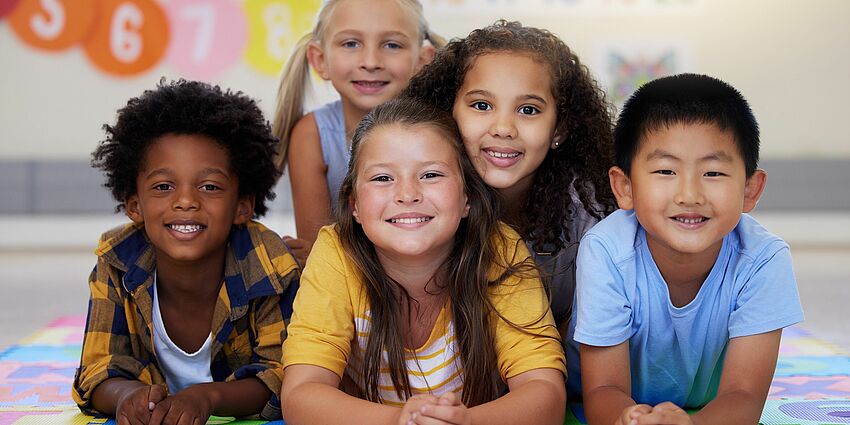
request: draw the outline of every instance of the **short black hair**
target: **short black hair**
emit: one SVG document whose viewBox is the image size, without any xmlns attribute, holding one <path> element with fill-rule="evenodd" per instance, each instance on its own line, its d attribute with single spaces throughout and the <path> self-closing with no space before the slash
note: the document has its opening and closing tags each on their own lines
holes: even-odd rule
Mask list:
<svg viewBox="0 0 850 425">
<path fill-rule="evenodd" d="M 641 140 L 650 132 L 679 123 L 688 124 L 713 124 L 723 131 L 731 132 L 744 161 L 747 178 L 752 176 L 758 166 L 760 141 L 758 124 L 748 103 L 739 91 L 727 83 L 716 78 L 704 75 L 686 73 L 657 79 L 642 86 L 627 100 L 617 121 L 614 133 L 615 160 L 617 164 L 628 176 L 632 161 L 638 150 Z"/>
<path fill-rule="evenodd" d="M 276 139 L 272 136 L 269 125 L 255 101 L 241 92 L 224 91 L 219 87 L 200 82 L 181 79 L 167 83 L 163 77 L 154 90 L 147 90 L 140 96 L 132 98 L 118 112 L 115 125 L 103 125 L 106 137 L 92 154 L 92 166 L 102 170 L 107 177 L 104 186 L 111 190 L 112 196 L 121 203 L 115 209 L 120 212 L 129 197 L 137 193 L 136 180 L 149 146 L 160 137 L 166 135 L 198 135 L 211 138 L 227 150 L 232 170 L 238 178 L 239 197 L 254 196 L 254 213 L 259 217 L 267 211 L 265 201 L 274 199 L 273 187 L 280 173 L 273 164 L 273 156 Z"/>
</svg>

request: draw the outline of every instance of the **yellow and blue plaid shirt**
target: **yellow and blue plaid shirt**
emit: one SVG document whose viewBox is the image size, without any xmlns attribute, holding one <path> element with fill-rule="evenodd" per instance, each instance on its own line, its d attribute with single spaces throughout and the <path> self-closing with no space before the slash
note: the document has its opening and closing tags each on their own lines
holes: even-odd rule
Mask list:
<svg viewBox="0 0 850 425">
<path fill-rule="evenodd" d="M 300 276 L 300 267 L 280 237 L 259 223 L 253 221 L 243 226 L 234 226 L 229 238 L 223 281 L 213 316 L 211 373 L 214 381 L 229 381 L 251 377 L 258 377 L 274 393 L 260 415 L 266 419 L 281 418 L 279 400 L 283 370 L 281 364 L 281 350 Z M 152 312 L 154 273 L 156 266 L 154 247 L 150 243 L 141 224 L 128 224 L 104 233 L 95 252 L 99 259 L 90 277 L 90 299 L 80 367 L 77 371 L 72 396 L 83 411 L 91 411 L 90 400 L 95 388 L 106 379 L 117 377 L 141 381 L 146 384 L 166 384 L 153 348 L 153 325 Z"/>
</svg>

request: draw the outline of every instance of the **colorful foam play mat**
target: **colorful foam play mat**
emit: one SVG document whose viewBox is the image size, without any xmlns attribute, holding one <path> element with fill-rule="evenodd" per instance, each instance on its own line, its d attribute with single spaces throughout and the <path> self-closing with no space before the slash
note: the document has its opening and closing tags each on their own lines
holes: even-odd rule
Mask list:
<svg viewBox="0 0 850 425">
<path fill-rule="evenodd" d="M 0 425 L 36 425 L 59 424 L 85 425 L 94 424 L 115 424 L 111 419 L 88 416 L 81 413 L 71 401 L 70 388 L 80 355 L 85 317 L 66 317 L 59 319 L 19 343 L 0 352 Z M 816 338 L 799 326 L 784 330 L 777 369 L 760 423 L 767 425 L 799 425 L 850 424 L 850 354 Z M 570 405 L 564 425 L 584 424 L 584 414 L 580 405 Z M 257 425 L 267 422 L 238 420 L 231 418 L 212 418 L 208 424 Z M 283 424 L 282 420 L 267 424 Z"/>
</svg>

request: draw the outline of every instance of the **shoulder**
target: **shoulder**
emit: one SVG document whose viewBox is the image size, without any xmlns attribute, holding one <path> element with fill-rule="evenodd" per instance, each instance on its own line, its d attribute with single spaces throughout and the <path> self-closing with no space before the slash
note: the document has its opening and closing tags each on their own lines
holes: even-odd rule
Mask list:
<svg viewBox="0 0 850 425">
<path fill-rule="evenodd" d="M 496 253 L 510 264 L 517 264 L 531 258 L 528 248 L 521 237 L 515 229 L 503 222 L 499 222 L 497 230 L 490 239 L 495 249 Z"/>
<path fill-rule="evenodd" d="M 776 252 L 788 249 L 787 243 L 777 235 L 769 231 L 754 218 L 748 214 L 742 214 L 739 222 L 730 235 L 737 251 L 740 255 L 754 260 L 759 258 L 772 257 Z"/>
<path fill-rule="evenodd" d="M 149 244 L 145 233 L 143 224 L 131 222 L 117 226 L 104 232 L 100 237 L 98 243 L 95 253 L 98 257 L 121 269 L 126 271 L 127 267 L 134 262 L 139 253 L 147 248 Z"/>
<path fill-rule="evenodd" d="M 617 262 L 623 259 L 634 257 L 636 245 L 636 239 L 640 226 L 634 211 L 619 209 L 592 227 L 581 240 L 579 251 L 604 249 Z"/>
<path fill-rule="evenodd" d="M 317 139 L 319 138 L 319 131 L 316 119 L 315 112 L 312 112 L 305 115 L 298 120 L 293 127 L 290 138 L 294 141 L 310 138 Z"/>
<path fill-rule="evenodd" d="M 281 294 L 293 281 L 297 281 L 300 274 L 300 268 L 297 262 L 280 236 L 257 221 L 249 221 L 246 225 L 236 228 L 232 233 L 229 243 L 244 281 L 247 288 L 271 285 L 274 293 Z"/>
</svg>

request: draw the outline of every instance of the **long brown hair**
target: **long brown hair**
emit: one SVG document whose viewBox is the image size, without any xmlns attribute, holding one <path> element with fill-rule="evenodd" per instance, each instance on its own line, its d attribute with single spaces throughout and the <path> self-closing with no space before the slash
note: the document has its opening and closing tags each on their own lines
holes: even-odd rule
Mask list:
<svg viewBox="0 0 850 425">
<path fill-rule="evenodd" d="M 466 38 L 453 39 L 438 51 L 433 61 L 424 67 L 412 80 L 401 96 L 414 98 L 450 112 L 466 74 L 479 56 L 499 52 L 527 54 L 545 66 L 551 75 L 553 96 L 557 103 L 557 118 L 555 134 L 565 137 L 559 146 L 549 152 L 538 168 L 523 208 L 525 212 L 519 225 L 520 234 L 538 251 L 556 251 L 564 247 L 561 235 L 570 236 L 565 230 L 570 222 L 573 203 L 570 187 L 574 187 L 585 210 L 592 216 L 600 219 L 616 209 L 607 174 L 609 168 L 613 165 L 612 108 L 586 66 L 582 64 L 577 56 L 560 38 L 546 30 L 525 26 L 519 23 L 500 20 L 491 25 L 472 31 Z"/>
<path fill-rule="evenodd" d="M 364 357 L 365 399 L 380 402 L 379 381 L 383 349 L 387 352 L 389 373 L 399 398 L 409 398 L 412 394 L 405 367 L 403 339 L 395 324 L 403 312 L 399 306 L 411 299 L 402 286 L 386 274 L 373 245 L 352 215 L 351 203 L 357 196 L 355 191 L 358 163 L 363 144 L 368 142 L 370 133 L 381 126 L 428 127 L 440 133 L 454 149 L 459 163 L 470 208 L 468 217 L 461 220 L 451 251 L 437 280 L 437 291 L 445 291 L 451 301 L 452 316 L 459 346 L 464 376 L 463 402 L 470 407 L 496 399 L 501 391 L 494 337 L 495 327 L 491 320 L 501 320 L 489 297 L 489 288 L 531 264 L 531 259 L 519 259 L 518 264 L 500 264 L 504 273 L 494 281 L 487 279 L 494 262 L 517 262 L 517 258 L 509 260 L 498 246 L 507 246 L 498 217 L 498 196 L 479 176 L 465 153 L 456 124 L 449 113 L 410 99 L 397 99 L 378 106 L 363 119 L 354 132 L 349 170 L 340 189 L 337 227 L 343 248 L 360 273 L 367 291 L 371 314 L 371 327 Z"/>
</svg>

